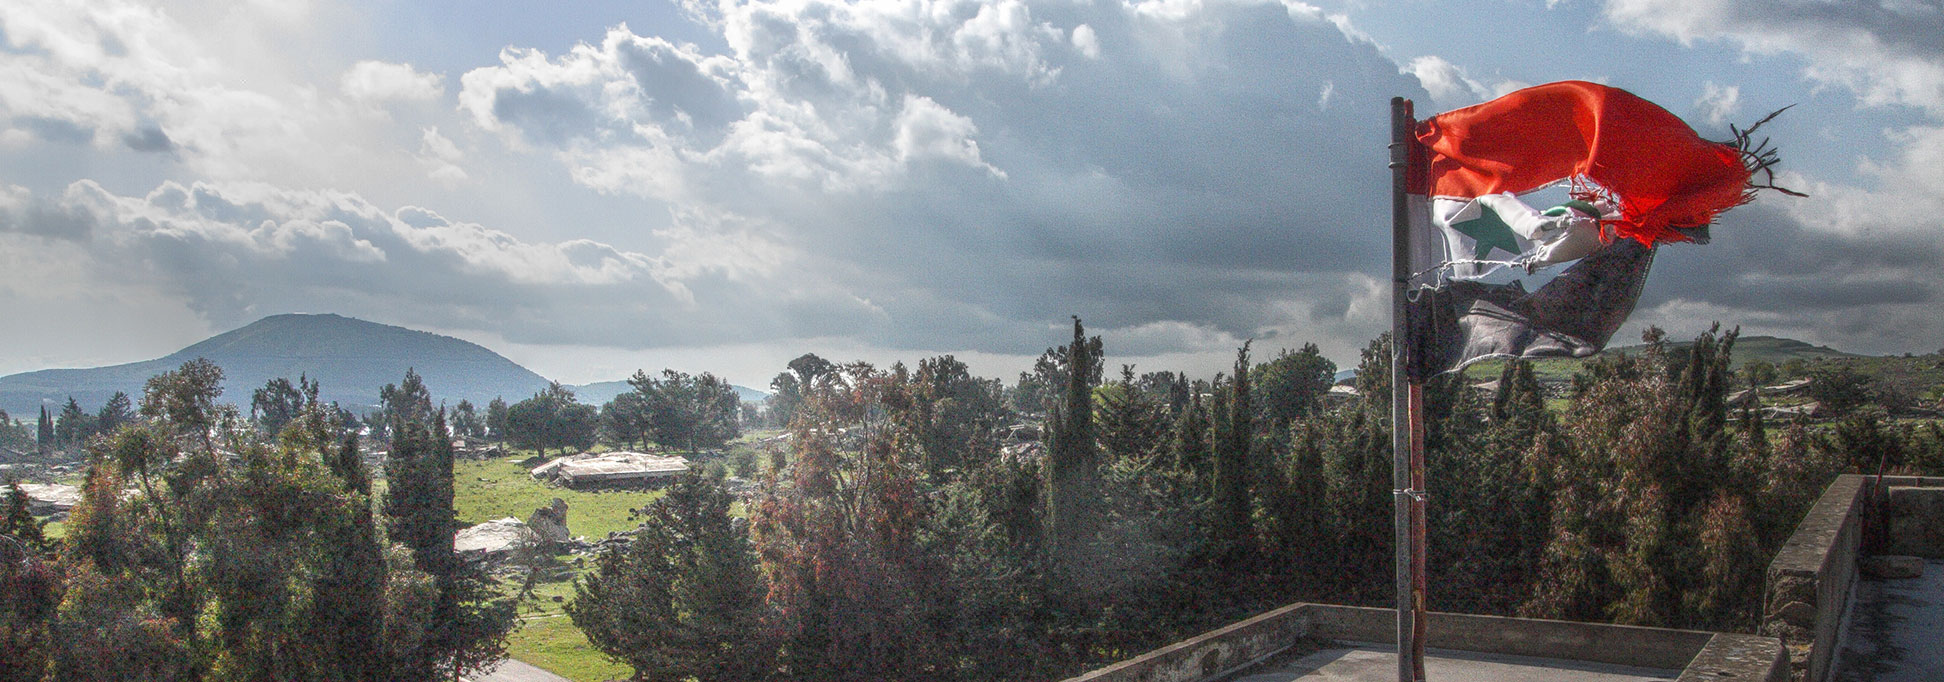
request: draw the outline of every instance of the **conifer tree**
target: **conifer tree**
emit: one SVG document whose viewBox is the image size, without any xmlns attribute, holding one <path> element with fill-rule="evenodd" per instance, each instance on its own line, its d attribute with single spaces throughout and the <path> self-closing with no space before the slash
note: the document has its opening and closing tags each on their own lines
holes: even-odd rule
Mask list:
<svg viewBox="0 0 1944 682">
<path fill-rule="evenodd" d="M 629 546 L 602 554 L 595 569 L 575 583 L 575 599 L 567 605 L 566 612 L 599 650 L 634 667 L 634 679 L 646 682 L 735 682 L 758 679 L 768 672 L 760 634 L 760 584 L 745 528 L 734 521 L 729 512 L 734 499 L 719 481 L 692 469 L 643 511 L 645 518 Z"/>
<path fill-rule="evenodd" d="M 1186 407 L 1182 410 L 1173 430 L 1171 445 L 1174 467 L 1202 485 L 1195 492 L 1202 493 L 1210 489 L 1207 483 L 1210 473 L 1209 418 L 1198 392 L 1189 397 Z"/>
<path fill-rule="evenodd" d="M 1213 439 L 1213 524 L 1225 561 L 1233 565 L 1249 557 L 1254 549 L 1253 509 L 1249 495 L 1254 482 L 1252 445 L 1254 408 L 1252 402 L 1248 355 L 1249 344 L 1245 343 L 1238 351 L 1234 375 L 1225 386 L 1224 397 Z"/>
<path fill-rule="evenodd" d="M 45 405 L 41 405 L 39 417 L 37 425 L 36 440 L 39 451 L 44 455 L 53 451 L 55 444 L 55 433 L 52 421 Z"/>
<path fill-rule="evenodd" d="M 25 497 L 15 482 L 10 482 L 6 518 L 0 522 L 0 561 L 0 682 L 41 682 L 56 647 L 49 630 L 62 596 L 61 576 L 45 555 L 47 549 L 39 534 L 40 528 L 26 512 Z"/>
<path fill-rule="evenodd" d="M 931 513 L 922 494 L 922 477 L 910 434 L 888 409 L 909 400 L 905 378 L 857 363 L 844 367 L 842 375 L 826 375 L 807 396 L 793 425 L 792 456 L 769 493 L 758 499 L 751 514 L 751 532 L 769 587 L 767 595 L 768 624 L 779 637 L 779 675 L 792 680 L 925 680 L 945 678 L 954 664 L 942 614 L 947 597 L 945 558 L 927 550 L 921 539 Z M 838 429 L 862 436 L 855 449 L 839 449 Z"/>
<path fill-rule="evenodd" d="M 135 417 L 131 400 L 126 393 L 117 390 L 103 406 L 96 418 L 95 429 L 98 433 L 108 434 L 133 421 Z"/>
<path fill-rule="evenodd" d="M 502 398 L 497 396 L 488 403 L 485 421 L 486 436 L 490 439 L 497 442 L 505 442 L 508 423 L 508 405 Z"/>
<path fill-rule="evenodd" d="M 1103 460 L 1110 464 L 1123 461 L 1145 461 L 1164 445 L 1170 434 L 1167 409 L 1158 399 L 1136 385 L 1131 366 L 1124 366 L 1121 380 L 1107 385 L 1098 390 L 1099 442 L 1103 450 Z"/>
<path fill-rule="evenodd" d="M 1064 359 L 1064 388 L 1061 399 L 1054 405 L 1047 419 L 1046 495 L 1047 549 L 1056 581 L 1070 585 L 1081 575 L 1077 567 L 1085 565 L 1086 545 L 1095 529 L 1100 464 L 1093 417 L 1092 390 L 1098 379 L 1096 353 L 1100 346 L 1098 337 L 1087 339 L 1080 318 L 1074 317 L 1073 340 L 1067 347 Z"/>
<path fill-rule="evenodd" d="M 45 553 L 49 547 L 42 531 L 42 525 L 31 515 L 28 497 L 17 479 L 10 479 L 7 483 L 3 517 L 0 517 L 0 534 L 10 537 L 22 543 L 26 549 L 36 554 Z"/>
<path fill-rule="evenodd" d="M 462 562 L 454 550 L 454 533 L 457 529 L 453 482 L 453 449 L 444 411 L 432 409 L 429 393 L 415 372 L 408 371 L 404 383 L 381 390 L 392 435 L 391 451 L 385 465 L 388 484 L 384 505 L 388 537 L 408 549 L 414 566 L 431 578 L 434 597 L 430 618 L 433 625 L 414 650 L 401 653 L 393 663 L 392 674 L 409 679 L 446 678 L 494 662 L 503 654 L 506 636 L 515 623 L 513 601 L 496 596 L 485 573 Z M 342 449 L 333 467 L 354 486 L 359 475 Z M 354 524 L 346 531 L 355 537 L 363 532 Z"/>
<path fill-rule="evenodd" d="M 388 665 L 396 658 L 394 649 L 399 643 L 384 640 L 387 570 L 384 548 L 372 510 L 370 476 L 358 453 L 358 434 L 346 431 L 333 446 L 326 414 L 313 402 L 304 418 L 324 457 L 324 462 L 344 491 L 338 503 L 325 509 L 319 530 L 324 557 L 313 583 L 316 616 L 310 620 L 311 638 L 316 642 L 328 667 L 342 671 L 345 680 L 378 679 L 394 676 Z"/>
<path fill-rule="evenodd" d="M 90 415 L 81 409 L 77 401 L 70 396 L 68 401 L 62 408 L 55 421 L 55 441 L 61 448 L 72 448 L 83 444 L 92 431 Z"/>
</svg>

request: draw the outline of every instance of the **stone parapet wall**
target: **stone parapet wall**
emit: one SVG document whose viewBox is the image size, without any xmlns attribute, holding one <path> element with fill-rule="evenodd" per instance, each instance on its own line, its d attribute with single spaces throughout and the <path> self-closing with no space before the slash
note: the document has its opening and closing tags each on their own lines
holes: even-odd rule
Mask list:
<svg viewBox="0 0 1944 682">
<path fill-rule="evenodd" d="M 1828 673 L 1855 574 L 1855 567 L 1862 534 L 1862 505 L 1867 487 L 1863 476 L 1845 474 L 1830 484 L 1805 516 L 1794 533 L 1778 551 L 1767 572 L 1761 633 L 1783 640 L 1788 651 L 1794 680 L 1823 680 Z"/>
<path fill-rule="evenodd" d="M 1944 490 L 1924 492 L 1944 485 L 1944 479 L 1901 476 L 1869 476 L 1848 474 L 1837 477 L 1824 491 L 1780 550 L 1768 569 L 1761 633 L 1781 639 L 1789 651 L 1794 680 L 1816 682 L 1828 679 L 1856 574 L 1873 499 L 1903 499 L 1905 510 L 1902 522 L 1893 510 L 1885 540 L 1893 553 L 1910 548 L 1897 546 L 1907 534 L 1920 543 L 1924 535 L 1911 530 L 1944 529 L 1932 512 L 1944 513 Z"/>
<path fill-rule="evenodd" d="M 1434 648 L 1652 668 L 1682 670 L 1681 682 L 1730 679 L 1748 682 L 1784 682 L 1790 671 L 1780 641 L 1764 636 L 1461 614 L 1431 613 L 1427 644 Z M 1395 611 L 1389 609 L 1298 603 L 1072 678 L 1066 682 L 1199 682 L 1216 680 L 1304 642 L 1329 640 L 1395 644 Z"/>
<path fill-rule="evenodd" d="M 1214 679 L 1284 651 L 1304 638 L 1309 627 L 1308 614 L 1311 604 L 1297 603 L 1161 648 L 1140 656 L 1072 678 L 1066 682 L 1191 682 Z"/>
</svg>

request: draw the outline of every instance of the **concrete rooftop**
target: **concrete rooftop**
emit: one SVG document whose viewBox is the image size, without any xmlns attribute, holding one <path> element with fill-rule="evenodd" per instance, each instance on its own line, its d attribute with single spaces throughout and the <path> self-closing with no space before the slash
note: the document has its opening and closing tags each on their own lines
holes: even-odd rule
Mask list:
<svg viewBox="0 0 1944 682">
<path fill-rule="evenodd" d="M 1426 654 L 1426 678 L 1438 682 L 1641 682 L 1676 680 L 1681 671 L 1544 658 L 1443 649 L 1427 649 Z M 1288 660 L 1273 660 L 1235 674 L 1224 682 L 1370 682 L 1395 680 L 1397 668 L 1395 647 L 1386 644 L 1333 642 L 1328 647 Z"/>
<path fill-rule="evenodd" d="M 1944 679 L 1944 561 L 1929 560 L 1920 577 L 1897 579 L 1859 577 L 1853 592 L 1850 614 L 1832 680 L 1842 682 L 1933 682 Z"/>
</svg>

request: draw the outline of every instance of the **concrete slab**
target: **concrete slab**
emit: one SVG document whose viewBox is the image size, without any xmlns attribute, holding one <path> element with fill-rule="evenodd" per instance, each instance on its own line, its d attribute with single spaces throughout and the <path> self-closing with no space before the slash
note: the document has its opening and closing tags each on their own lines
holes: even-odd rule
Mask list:
<svg viewBox="0 0 1944 682">
<path fill-rule="evenodd" d="M 586 453 L 559 458 L 536 467 L 530 472 L 533 479 L 554 480 L 569 486 L 578 485 L 651 480 L 679 475 L 689 469 L 689 462 L 682 456 L 660 455 L 627 451 L 599 453 Z"/>
<path fill-rule="evenodd" d="M 1944 679 L 1944 560 L 1925 561 L 1922 575 L 1912 578 L 1892 579 L 1860 578 L 1856 584 L 1848 625 L 1831 680 L 1843 682 L 1933 682 Z"/>
<path fill-rule="evenodd" d="M 1426 679 L 1442 682 L 1651 682 L 1677 680 L 1681 671 L 1591 663 L 1554 659 L 1435 649 L 1426 651 Z M 1397 663 L 1395 648 L 1389 645 L 1346 643 L 1340 646 L 1323 649 L 1283 663 L 1272 662 L 1240 673 L 1229 679 L 1233 682 L 1377 682 L 1396 679 Z"/>
</svg>

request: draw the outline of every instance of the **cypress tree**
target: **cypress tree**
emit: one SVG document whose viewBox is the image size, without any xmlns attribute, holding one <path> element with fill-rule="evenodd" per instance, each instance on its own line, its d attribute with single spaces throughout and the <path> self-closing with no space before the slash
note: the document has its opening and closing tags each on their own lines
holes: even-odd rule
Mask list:
<svg viewBox="0 0 1944 682">
<path fill-rule="evenodd" d="M 1253 411 L 1248 356 L 1249 344 L 1245 343 L 1238 351 L 1234 376 L 1228 383 L 1225 404 L 1215 425 L 1213 498 L 1214 526 L 1226 561 L 1233 563 L 1245 558 L 1252 550 L 1254 533 L 1249 493 L 1254 478 L 1250 448 L 1253 437 Z"/>
<path fill-rule="evenodd" d="M 391 447 L 385 466 L 388 485 L 384 505 L 389 539 L 410 549 L 415 566 L 434 580 L 438 597 L 433 610 L 432 622 L 442 629 L 451 619 L 453 611 L 449 597 L 452 592 L 455 557 L 452 542 L 454 524 L 448 467 L 443 486 L 438 479 L 440 471 L 434 438 L 426 424 L 408 419 L 411 409 L 391 411 L 389 423 Z M 393 673 L 403 679 L 432 679 L 442 658 L 439 633 L 429 633 L 426 641 L 416 652 L 403 652 Z M 442 488 L 448 493 L 443 497 L 439 494 Z"/>
<path fill-rule="evenodd" d="M 1100 346 L 1099 338 L 1087 339 L 1080 319 L 1075 316 L 1073 336 L 1065 357 L 1066 382 L 1063 397 L 1054 404 L 1047 421 L 1048 452 L 1046 466 L 1048 548 L 1057 578 L 1069 581 L 1077 575 L 1073 568 L 1084 563 L 1083 550 L 1094 529 L 1099 480 L 1099 455 L 1094 430 L 1091 388 L 1098 381 L 1096 353 Z"/>
<path fill-rule="evenodd" d="M 41 405 L 37 427 L 37 442 L 39 451 L 44 455 L 52 451 L 55 439 L 55 433 L 52 421 L 45 405 Z"/>
<path fill-rule="evenodd" d="M 1208 474 L 1210 448 L 1208 440 L 1210 425 L 1207 412 L 1204 408 L 1199 393 L 1190 395 L 1174 428 L 1172 444 L 1173 463 L 1176 469 L 1189 475 L 1192 481 L 1205 484 Z M 1205 486 L 1198 490 L 1207 490 Z"/>
<path fill-rule="evenodd" d="M 514 624 L 514 602 L 496 596 L 486 574 L 463 563 L 454 550 L 453 537 L 457 527 L 454 506 L 453 467 L 454 453 L 443 410 L 429 412 L 430 423 L 406 420 L 409 409 L 392 412 L 392 450 L 386 468 L 389 485 L 384 506 L 391 539 L 409 548 L 417 568 L 432 577 L 438 595 L 432 610 L 433 629 L 417 652 L 400 656 L 394 676 L 411 680 L 448 676 L 495 662 L 504 652 L 506 635 Z"/>
<path fill-rule="evenodd" d="M 332 540 L 321 544 L 327 555 L 312 588 L 316 599 L 312 639 L 320 645 L 330 663 L 322 667 L 341 671 L 345 680 L 385 679 L 393 676 L 385 668 L 387 657 L 372 655 L 386 649 L 382 639 L 387 566 L 370 503 L 370 478 L 358 456 L 357 434 L 347 434 L 335 449 L 325 445 L 325 461 L 348 493 L 319 530 Z"/>
</svg>

